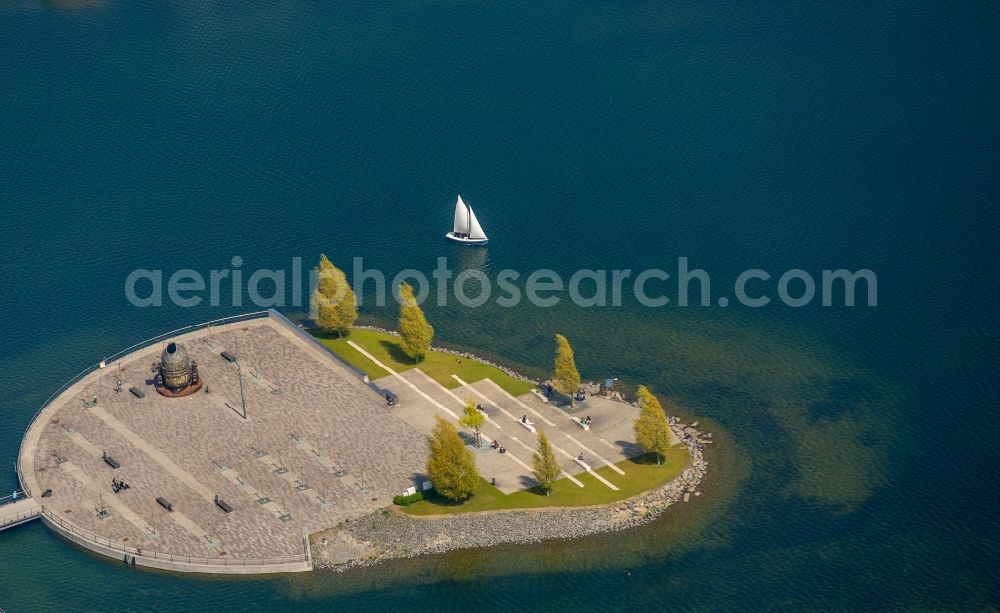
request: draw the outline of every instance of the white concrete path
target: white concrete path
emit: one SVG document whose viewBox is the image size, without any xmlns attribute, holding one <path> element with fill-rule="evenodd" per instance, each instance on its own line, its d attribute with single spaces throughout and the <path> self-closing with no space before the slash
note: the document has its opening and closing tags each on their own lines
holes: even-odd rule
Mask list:
<svg viewBox="0 0 1000 613">
<path fill-rule="evenodd" d="M 589 447 L 588 447 L 571 435 L 567 434 L 558 428 L 557 431 L 585 451 L 619 474 L 624 475 L 624 471 Z M 528 410 L 537 413 L 517 398 L 512 395 L 490 379 L 486 378 L 485 381 L 500 393 L 507 397 L 511 401 Z M 495 406 L 498 404 L 484 395 L 479 395 Z M 548 423 L 555 426 L 551 421 L 545 420 Z"/>
<path fill-rule="evenodd" d="M 375 364 L 406 385 L 421 396 L 430 403 L 456 420 L 459 420 L 458 415 L 427 394 L 413 383 L 391 368 L 380 361 L 353 341 L 348 340 L 348 344 L 361 353 Z M 527 471 L 529 475 L 533 475 L 533 471 L 530 466 L 515 456 L 508 450 L 504 455 L 508 457 Z"/>
</svg>

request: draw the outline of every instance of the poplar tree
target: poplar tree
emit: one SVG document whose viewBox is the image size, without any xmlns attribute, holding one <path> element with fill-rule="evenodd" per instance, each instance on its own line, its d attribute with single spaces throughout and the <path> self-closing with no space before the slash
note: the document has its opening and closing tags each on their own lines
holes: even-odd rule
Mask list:
<svg viewBox="0 0 1000 613">
<path fill-rule="evenodd" d="M 580 376 L 575 364 L 573 351 L 565 337 L 559 334 L 555 334 L 556 350 L 553 381 L 556 390 L 566 395 L 573 396 L 580 386 Z"/>
<path fill-rule="evenodd" d="M 671 445 L 673 436 L 666 415 L 659 401 L 644 385 L 640 385 L 637 391 L 640 407 L 640 417 L 633 423 L 637 442 L 648 453 L 655 453 L 658 465 L 662 458 Z"/>
<path fill-rule="evenodd" d="M 538 482 L 541 488 L 545 491 L 547 496 L 550 494 L 552 485 L 561 471 L 551 445 L 543 430 L 539 430 L 536 452 L 532 458 L 533 471 Z"/>
<path fill-rule="evenodd" d="M 477 447 L 481 447 L 481 429 L 486 421 L 486 416 L 478 410 L 473 399 L 469 398 L 466 402 L 463 416 L 458 420 L 461 426 L 472 429 L 476 435 L 476 443 Z"/>
<path fill-rule="evenodd" d="M 436 415 L 435 423 L 428 441 L 429 454 L 426 467 L 427 474 L 435 490 L 444 497 L 454 501 L 464 500 L 473 494 L 479 481 L 479 476 L 472 452 L 463 444 L 453 424 Z"/>
<path fill-rule="evenodd" d="M 400 345 L 406 355 L 416 361 L 422 360 L 430 349 L 434 333 L 434 329 L 427 321 L 422 310 L 417 303 L 411 286 L 405 282 L 400 285 L 399 291 L 400 295 L 400 312 L 398 324 L 398 330 L 401 337 Z"/>
<path fill-rule="evenodd" d="M 325 254 L 321 254 L 319 263 L 315 270 L 317 277 L 317 287 L 313 296 L 317 310 L 316 322 L 319 328 L 327 332 L 335 332 L 341 337 L 351 329 L 357 319 L 356 297 L 347 280 L 345 273 L 332 264 Z"/>
</svg>

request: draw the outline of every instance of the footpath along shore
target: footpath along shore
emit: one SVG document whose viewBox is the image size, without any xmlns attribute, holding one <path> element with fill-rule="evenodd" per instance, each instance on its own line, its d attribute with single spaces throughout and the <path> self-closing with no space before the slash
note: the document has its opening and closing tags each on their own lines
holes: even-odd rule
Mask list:
<svg viewBox="0 0 1000 613">
<path fill-rule="evenodd" d="M 338 570 L 370 565 L 390 559 L 406 558 L 458 549 L 487 547 L 503 544 L 534 543 L 549 540 L 577 538 L 595 534 L 622 530 L 652 521 L 672 505 L 697 494 L 708 466 L 703 457 L 704 445 L 711 442 L 711 436 L 670 417 L 671 428 L 690 453 L 690 464 L 680 475 L 663 486 L 622 501 L 600 506 L 492 511 L 442 516 L 416 517 L 388 509 L 381 509 L 330 530 L 310 536 L 314 567 Z"/>
</svg>

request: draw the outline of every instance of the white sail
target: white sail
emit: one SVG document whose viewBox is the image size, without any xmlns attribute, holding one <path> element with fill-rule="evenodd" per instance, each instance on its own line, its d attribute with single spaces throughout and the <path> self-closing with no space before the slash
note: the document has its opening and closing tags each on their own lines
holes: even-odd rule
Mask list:
<svg viewBox="0 0 1000 613">
<path fill-rule="evenodd" d="M 453 231 L 456 235 L 463 234 L 469 234 L 470 230 L 470 210 L 459 194 L 457 200 L 454 215 L 454 226 Z"/>
<path fill-rule="evenodd" d="M 472 239 L 485 239 L 487 238 L 474 213 L 471 207 L 468 207 L 469 221 L 469 237 Z"/>
</svg>

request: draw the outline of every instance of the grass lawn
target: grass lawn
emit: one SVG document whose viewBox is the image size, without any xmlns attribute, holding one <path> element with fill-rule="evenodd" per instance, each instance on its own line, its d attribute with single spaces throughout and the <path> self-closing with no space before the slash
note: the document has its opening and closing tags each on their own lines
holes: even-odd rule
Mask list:
<svg viewBox="0 0 1000 613">
<path fill-rule="evenodd" d="M 652 456 L 642 456 L 624 461 L 616 464 L 626 475 L 620 475 L 605 466 L 594 471 L 618 487 L 619 491 L 612 490 L 589 474 L 585 473 L 574 476 L 586 486 L 581 488 L 565 478 L 555 481 L 550 497 L 535 489 L 520 491 L 507 495 L 482 478 L 473 497 L 459 505 L 437 496 L 402 508 L 405 513 L 417 516 L 464 513 L 468 512 L 549 507 L 567 507 L 605 504 L 628 498 L 662 485 L 679 475 L 688 464 L 690 457 L 685 446 L 674 446 L 667 454 L 664 462 L 658 466 Z"/>
<path fill-rule="evenodd" d="M 347 344 L 348 339 L 353 341 L 395 371 L 400 372 L 417 367 L 444 386 L 450 389 L 459 385 L 450 375 L 455 374 L 469 384 L 488 377 L 515 397 L 529 392 L 534 386 L 529 382 L 512 377 L 496 368 L 480 362 L 437 351 L 431 351 L 422 362 L 415 363 L 400 349 L 398 337 L 382 332 L 365 329 L 354 329 L 348 337 L 342 338 L 313 331 L 314 335 L 337 355 L 352 365 L 367 373 L 373 381 L 389 374 L 355 349 Z"/>
</svg>

